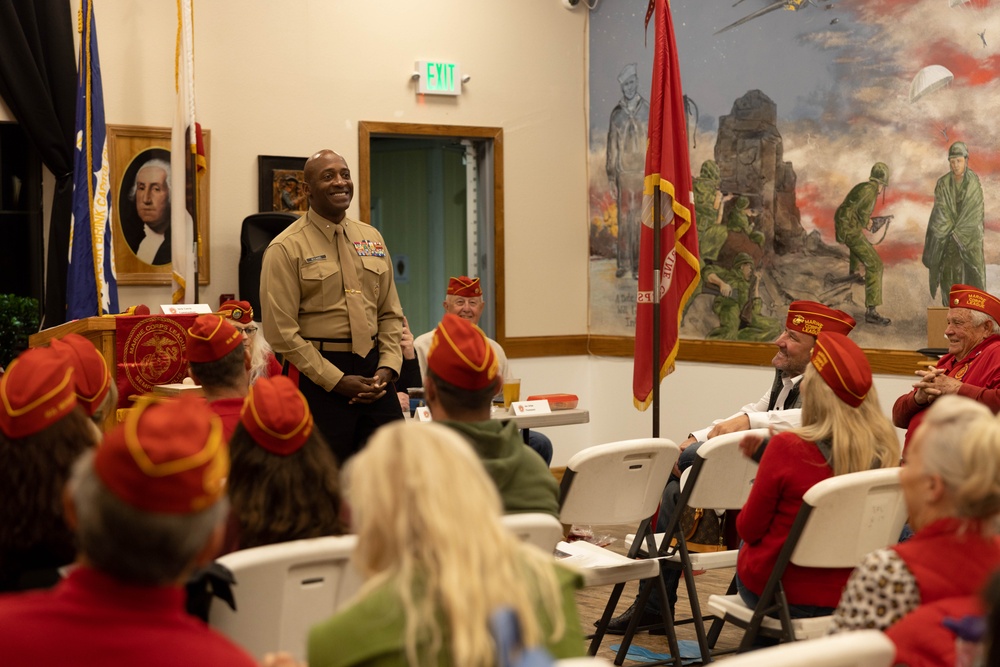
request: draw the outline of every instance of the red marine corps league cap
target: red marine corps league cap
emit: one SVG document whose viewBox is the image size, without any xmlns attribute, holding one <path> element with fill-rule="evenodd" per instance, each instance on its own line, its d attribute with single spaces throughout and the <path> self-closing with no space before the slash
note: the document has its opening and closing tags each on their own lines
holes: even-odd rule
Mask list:
<svg viewBox="0 0 1000 667">
<path fill-rule="evenodd" d="M 62 338 L 51 340 L 50 348 L 62 357 L 65 364 L 73 368 L 75 389 L 78 402 L 89 416 L 93 416 L 111 389 L 112 378 L 104 358 L 91 342 L 78 334 L 68 334 Z"/>
<path fill-rule="evenodd" d="M 949 298 L 949 306 L 953 308 L 966 308 L 985 313 L 1000 324 L 1000 300 L 980 289 L 968 285 L 956 284 L 951 287 Z"/>
<path fill-rule="evenodd" d="M 217 361 L 242 344 L 242 334 L 227 320 L 215 314 L 200 315 L 187 331 L 186 344 L 186 355 L 189 362 L 203 363 Z"/>
<path fill-rule="evenodd" d="M 254 312 L 250 303 L 246 301 L 227 300 L 221 306 L 218 314 L 243 324 L 249 324 L 253 319 Z"/>
<path fill-rule="evenodd" d="M 811 363 L 825 382 L 843 402 L 853 407 L 858 407 L 864 400 L 872 386 L 872 376 L 870 366 L 862 350 L 852 341 L 841 333 L 823 333 L 819 334 L 811 352 Z"/>
<path fill-rule="evenodd" d="M 39 432 L 68 415 L 77 404 L 74 379 L 74 369 L 60 354 L 50 348 L 34 348 L 24 352 L 8 366 L 0 381 L 0 429 L 8 438 L 19 439 Z"/>
<path fill-rule="evenodd" d="M 495 352 L 484 333 L 475 325 L 455 315 L 446 314 L 434 332 L 429 350 L 427 363 L 430 370 L 443 380 L 462 389 L 473 391 L 486 388 L 495 382 L 499 371 L 499 363 Z"/>
<path fill-rule="evenodd" d="M 299 450 L 306 441 L 313 429 L 313 419 L 306 400 L 297 388 L 292 380 L 285 376 L 277 376 L 272 378 L 261 378 L 251 387 L 241 413 L 241 422 L 254 441 L 266 450 L 278 455 L 287 456 Z"/>
<path fill-rule="evenodd" d="M 822 332 L 835 332 L 846 336 L 852 331 L 856 324 L 855 320 L 848 314 L 813 301 L 795 301 L 790 304 L 786 320 L 786 329 L 797 331 L 816 337 Z"/>
<path fill-rule="evenodd" d="M 482 297 L 482 292 L 479 278 L 470 278 L 466 276 L 450 277 L 446 295 L 473 297 Z"/>
<path fill-rule="evenodd" d="M 122 501 L 142 511 L 172 514 L 189 514 L 209 508 L 222 497 L 229 468 L 228 447 L 224 439 L 221 420 L 197 397 L 184 396 L 167 400 L 143 399 L 131 410 L 125 422 L 110 432 L 96 451 L 94 465 L 96 473 L 107 488 Z"/>
</svg>

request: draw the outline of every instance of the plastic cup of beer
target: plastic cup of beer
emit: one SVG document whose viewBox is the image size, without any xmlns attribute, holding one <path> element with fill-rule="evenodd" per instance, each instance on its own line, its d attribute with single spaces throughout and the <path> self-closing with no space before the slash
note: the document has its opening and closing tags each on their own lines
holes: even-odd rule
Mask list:
<svg viewBox="0 0 1000 667">
<path fill-rule="evenodd" d="M 509 410 L 512 402 L 516 402 L 520 400 L 520 379 L 516 378 L 504 379 L 503 386 L 503 391 L 504 405 L 505 409 Z"/>
</svg>

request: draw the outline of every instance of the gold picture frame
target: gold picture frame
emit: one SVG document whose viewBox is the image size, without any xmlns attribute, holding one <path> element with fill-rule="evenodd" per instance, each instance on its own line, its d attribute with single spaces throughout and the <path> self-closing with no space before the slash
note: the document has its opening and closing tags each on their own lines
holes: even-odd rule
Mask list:
<svg viewBox="0 0 1000 667">
<path fill-rule="evenodd" d="M 143 222 L 138 212 L 133 189 L 139 170 L 151 160 L 161 160 L 169 165 L 170 155 L 171 129 L 163 128 L 108 124 L 112 220 L 117 280 L 119 285 L 169 285 L 171 281 L 171 265 L 169 261 L 161 262 L 163 250 L 156 253 L 151 262 L 140 260 L 136 252 L 150 251 L 139 248 L 143 236 Z M 198 224 L 199 238 L 198 285 L 207 285 L 210 281 L 209 170 L 199 180 L 200 214 Z M 210 166 L 210 131 L 202 129 L 206 161 Z"/>
</svg>

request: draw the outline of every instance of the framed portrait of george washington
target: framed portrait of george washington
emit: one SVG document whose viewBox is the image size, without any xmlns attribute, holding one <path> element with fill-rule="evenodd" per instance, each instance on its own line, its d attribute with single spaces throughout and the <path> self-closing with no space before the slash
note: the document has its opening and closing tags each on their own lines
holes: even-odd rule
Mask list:
<svg viewBox="0 0 1000 667">
<path fill-rule="evenodd" d="M 169 285 L 171 281 L 171 256 L 170 129 L 108 124 L 112 222 L 117 280 L 119 285 Z M 210 281 L 209 220 L 209 169 L 198 175 L 198 283 L 206 286 Z M 210 132 L 203 129 L 206 162 L 210 165 Z"/>
</svg>

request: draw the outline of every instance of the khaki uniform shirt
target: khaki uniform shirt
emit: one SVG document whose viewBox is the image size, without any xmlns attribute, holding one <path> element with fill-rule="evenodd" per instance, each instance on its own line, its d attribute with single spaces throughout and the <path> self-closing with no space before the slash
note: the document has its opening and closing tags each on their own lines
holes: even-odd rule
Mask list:
<svg viewBox="0 0 1000 667">
<path fill-rule="evenodd" d="M 264 336 L 272 348 L 316 384 L 329 391 L 340 382 L 344 373 L 330 362 L 310 343 L 310 339 L 351 339 L 351 334 L 341 264 L 334 236 L 334 224 L 311 209 L 270 242 L 263 258 L 260 289 Z M 368 331 L 379 340 L 379 366 L 388 368 L 398 375 L 402 360 L 400 346 L 403 314 L 394 283 L 392 262 L 381 235 L 374 227 L 345 217 L 342 222 L 348 239 L 358 251 L 349 270 L 356 271 L 362 286 Z"/>
</svg>

